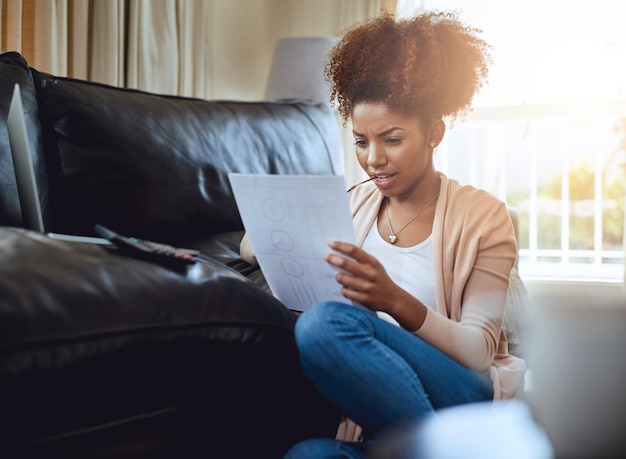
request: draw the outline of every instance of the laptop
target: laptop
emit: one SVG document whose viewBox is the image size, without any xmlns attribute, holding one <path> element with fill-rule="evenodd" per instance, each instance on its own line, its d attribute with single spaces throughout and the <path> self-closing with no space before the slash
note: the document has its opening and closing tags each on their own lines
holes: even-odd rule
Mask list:
<svg viewBox="0 0 626 459">
<path fill-rule="evenodd" d="M 24 227 L 30 230 L 45 234 L 52 238 L 62 240 L 107 245 L 112 243 L 106 239 L 102 238 L 54 233 L 47 232 L 44 224 L 32 156 L 29 144 L 20 87 L 16 82 L 14 87 L 7 120 L 8 135 L 13 162 Z"/>
</svg>

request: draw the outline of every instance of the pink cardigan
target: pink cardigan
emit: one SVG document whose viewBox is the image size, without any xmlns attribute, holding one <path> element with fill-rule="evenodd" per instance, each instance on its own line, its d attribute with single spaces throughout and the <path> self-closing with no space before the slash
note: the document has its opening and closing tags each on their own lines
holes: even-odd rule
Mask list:
<svg viewBox="0 0 626 459">
<path fill-rule="evenodd" d="M 433 258 L 436 310 L 428 309 L 425 321 L 414 333 L 432 344 L 465 366 L 482 372 L 489 370 L 493 383 L 495 400 L 511 398 L 522 395 L 526 366 L 524 360 L 508 354 L 507 338 L 501 327 L 509 280 L 517 255 L 517 247 L 512 224 L 505 204 L 485 191 L 469 186 L 463 186 L 441 173 L 441 187 L 433 224 Z M 362 244 L 377 216 L 383 197 L 373 183 L 367 182 L 352 189 L 349 194 L 358 246 Z"/>
</svg>

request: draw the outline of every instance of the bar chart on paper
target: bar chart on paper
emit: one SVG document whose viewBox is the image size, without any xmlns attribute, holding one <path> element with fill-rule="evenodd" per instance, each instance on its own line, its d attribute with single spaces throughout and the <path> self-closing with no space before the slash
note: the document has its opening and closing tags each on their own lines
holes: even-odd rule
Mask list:
<svg viewBox="0 0 626 459">
<path fill-rule="evenodd" d="M 336 270 L 323 259 L 331 250 L 327 244 L 333 240 L 355 243 L 355 238 L 343 176 L 317 175 L 265 175 L 232 173 L 229 177 L 243 224 L 260 266 L 273 294 L 290 309 L 302 311 L 314 304 L 323 301 L 347 301 L 340 293 L 340 285 L 335 281 Z"/>
</svg>

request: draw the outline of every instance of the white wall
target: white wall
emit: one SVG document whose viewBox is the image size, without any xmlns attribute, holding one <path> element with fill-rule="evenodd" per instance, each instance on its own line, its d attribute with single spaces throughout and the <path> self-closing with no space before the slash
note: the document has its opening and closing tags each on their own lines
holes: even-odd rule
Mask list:
<svg viewBox="0 0 626 459">
<path fill-rule="evenodd" d="M 274 11 L 281 12 L 281 8 L 272 8 L 274 0 L 262 0 L 226 1 L 214 0 L 212 7 L 211 42 L 210 50 L 212 67 L 210 71 L 211 79 L 211 99 L 261 100 L 272 56 L 272 44 L 280 30 L 280 20 L 275 20 L 270 13 Z"/>
<path fill-rule="evenodd" d="M 239 0 L 233 1 L 213 0 L 211 32 L 212 41 L 210 49 L 213 66 L 211 70 L 211 99 L 261 100 L 264 92 L 276 40 L 288 36 L 338 35 L 338 0 Z"/>
</svg>

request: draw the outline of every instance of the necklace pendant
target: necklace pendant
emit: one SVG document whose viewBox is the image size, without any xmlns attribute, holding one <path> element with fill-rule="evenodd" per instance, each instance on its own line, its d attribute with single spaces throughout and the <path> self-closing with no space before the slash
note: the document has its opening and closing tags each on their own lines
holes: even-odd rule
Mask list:
<svg viewBox="0 0 626 459">
<path fill-rule="evenodd" d="M 390 234 L 388 238 L 390 243 L 393 244 L 395 244 L 397 241 L 397 236 L 394 234 Z"/>
</svg>

